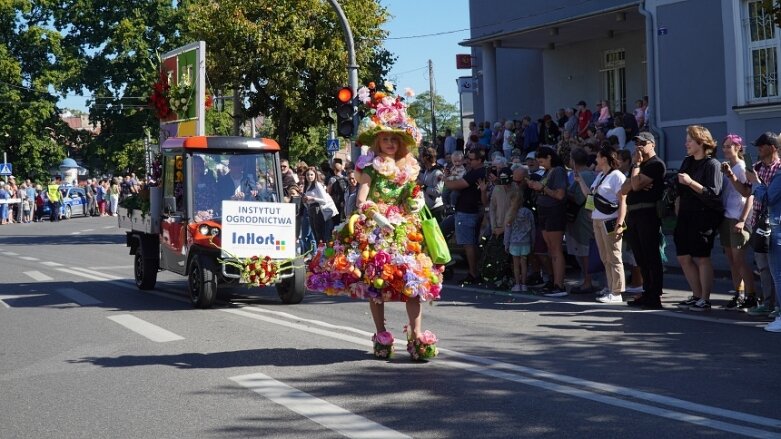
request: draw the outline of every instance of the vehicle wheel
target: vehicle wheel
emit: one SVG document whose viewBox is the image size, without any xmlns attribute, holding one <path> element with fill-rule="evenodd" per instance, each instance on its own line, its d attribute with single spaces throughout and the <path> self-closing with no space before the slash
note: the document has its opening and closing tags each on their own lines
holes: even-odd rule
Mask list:
<svg viewBox="0 0 781 439">
<path fill-rule="evenodd" d="M 293 263 L 295 267 L 293 276 L 282 280 L 275 285 L 279 296 L 284 304 L 298 304 L 303 300 L 306 289 L 305 283 L 306 277 L 306 271 L 303 259 L 299 257 L 295 259 Z"/>
<path fill-rule="evenodd" d="M 134 259 L 134 269 L 135 283 L 140 290 L 150 290 L 154 288 L 158 271 L 158 265 L 154 259 L 145 257 L 142 247 L 139 247 L 136 252 Z"/>
<path fill-rule="evenodd" d="M 72 215 L 72 207 L 70 206 L 66 206 L 65 209 L 65 216 L 64 214 L 65 219 L 71 219 Z"/>
<path fill-rule="evenodd" d="M 217 289 L 217 281 L 215 273 L 215 264 L 211 259 L 205 256 L 200 255 L 193 258 L 188 279 L 189 290 L 192 304 L 197 308 L 205 309 L 211 307 L 216 299 Z"/>
</svg>

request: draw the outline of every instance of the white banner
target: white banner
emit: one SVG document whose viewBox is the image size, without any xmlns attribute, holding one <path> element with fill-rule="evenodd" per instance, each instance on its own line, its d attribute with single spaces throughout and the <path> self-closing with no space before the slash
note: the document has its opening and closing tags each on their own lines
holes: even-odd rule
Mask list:
<svg viewBox="0 0 781 439">
<path fill-rule="evenodd" d="M 221 238 L 223 257 L 234 256 L 243 258 L 257 256 L 261 258 L 268 256 L 274 259 L 290 259 L 295 257 L 296 242 L 295 225 L 295 204 L 289 203 L 273 203 L 249 201 L 233 201 L 227 200 L 222 202 L 222 234 Z"/>
<path fill-rule="evenodd" d="M 477 93 L 477 78 L 462 77 L 457 79 L 459 91 L 459 93 Z"/>
</svg>

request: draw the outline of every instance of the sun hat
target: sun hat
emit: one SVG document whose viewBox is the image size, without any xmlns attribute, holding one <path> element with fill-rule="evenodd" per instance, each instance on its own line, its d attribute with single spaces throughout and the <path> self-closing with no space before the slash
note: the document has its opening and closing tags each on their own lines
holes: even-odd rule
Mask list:
<svg viewBox="0 0 781 439">
<path fill-rule="evenodd" d="M 367 86 L 359 88 L 357 94 L 358 101 L 364 106 L 365 117 L 359 123 L 358 129 L 357 144 L 371 146 L 380 132 L 398 134 L 405 146 L 410 147 L 417 146 L 422 139 L 422 135 L 413 118 L 408 115 L 407 108 L 404 98 L 393 94 L 394 85 L 386 80 L 383 84 L 385 91 L 378 90 L 374 82 L 370 82 Z M 414 97 L 414 92 L 409 88 L 404 92 L 407 97 Z M 409 150 L 414 151 L 415 147 Z"/>
</svg>

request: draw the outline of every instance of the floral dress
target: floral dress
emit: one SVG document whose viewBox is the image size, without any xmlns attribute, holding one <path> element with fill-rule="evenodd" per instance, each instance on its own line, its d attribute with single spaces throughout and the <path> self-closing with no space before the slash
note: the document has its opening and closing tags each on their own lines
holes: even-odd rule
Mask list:
<svg viewBox="0 0 781 439">
<path fill-rule="evenodd" d="M 307 289 L 331 295 L 342 295 L 379 302 L 402 301 L 417 297 L 422 301 L 437 300 L 440 296 L 443 266 L 434 265 L 426 252 L 419 215 L 413 212 L 413 207 L 424 205 L 423 196 L 415 182 L 419 171 L 418 163 L 409 157 L 410 163 L 399 169 L 393 159 L 375 157 L 371 153 L 360 157 L 355 166 L 372 178 L 367 202 L 360 206 L 346 221 L 335 228 L 333 242 L 320 245 L 308 266 Z"/>
</svg>

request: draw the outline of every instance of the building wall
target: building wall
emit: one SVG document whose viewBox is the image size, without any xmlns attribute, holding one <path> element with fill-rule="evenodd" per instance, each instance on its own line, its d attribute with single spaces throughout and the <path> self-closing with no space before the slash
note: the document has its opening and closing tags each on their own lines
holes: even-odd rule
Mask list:
<svg viewBox="0 0 781 439">
<path fill-rule="evenodd" d="M 545 83 L 542 51 L 522 49 L 497 49 L 497 114 L 499 118 L 510 119 L 520 119 L 527 114 L 533 117 L 541 116 L 544 109 L 545 93 L 544 89 Z"/>
<path fill-rule="evenodd" d="M 603 69 L 604 51 L 624 48 L 626 55 L 626 89 L 627 111 L 633 111 L 635 101 L 647 94 L 646 83 L 646 55 L 643 32 L 634 32 L 615 36 L 611 39 L 593 40 L 542 52 L 545 77 L 544 92 L 545 96 L 544 113 L 553 115 L 558 108 L 575 107 L 580 100 L 585 100 L 592 111 L 596 102 L 606 97 Z"/>
</svg>

